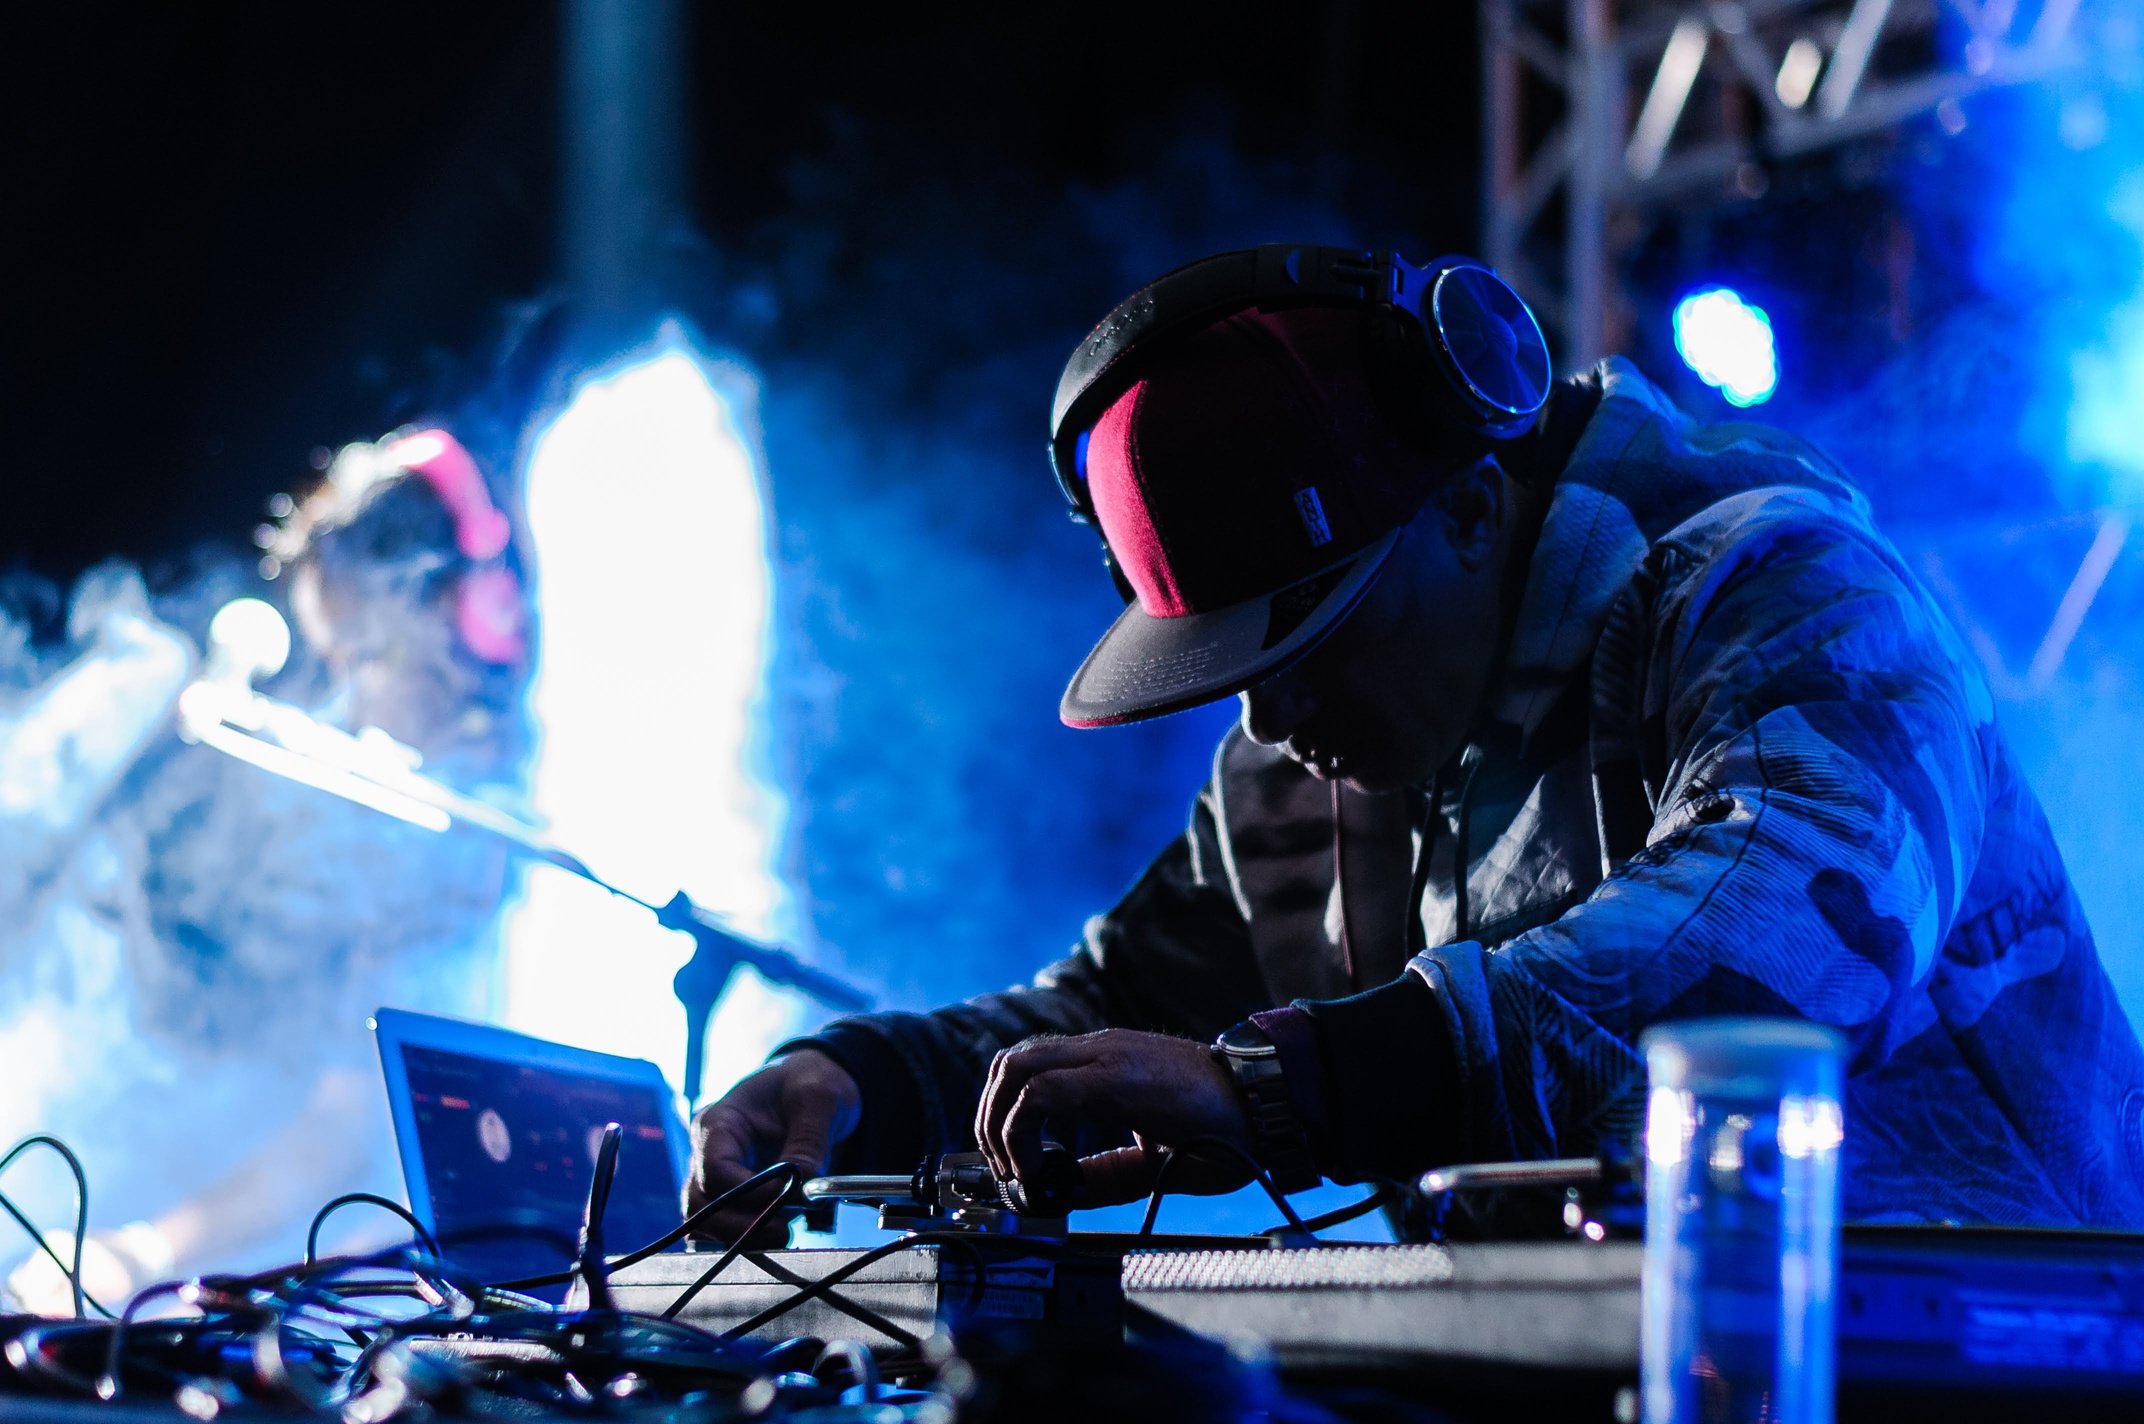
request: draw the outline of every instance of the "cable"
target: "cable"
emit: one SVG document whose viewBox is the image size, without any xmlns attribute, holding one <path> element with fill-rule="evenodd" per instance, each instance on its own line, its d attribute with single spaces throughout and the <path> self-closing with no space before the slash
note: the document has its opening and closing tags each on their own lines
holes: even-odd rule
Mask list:
<svg viewBox="0 0 2144 1424">
<path fill-rule="evenodd" d="M 1189 1138 L 1176 1149 L 1165 1149 L 1166 1154 L 1157 1174 L 1140 1234 L 1150 1234 L 1165 1188 L 1167 1174 L 1179 1156 L 1193 1153 L 1192 1149 L 1215 1148 L 1232 1157 L 1251 1171 L 1253 1181 L 1260 1185 L 1286 1220 L 1288 1229 L 1308 1235 L 1314 1235 L 1284 1194 L 1277 1187 L 1266 1170 L 1249 1151 L 1228 1140 L 1211 1136 Z"/>
<path fill-rule="evenodd" d="M 444 1249 L 469 1242 L 503 1238 L 536 1238 L 561 1246 L 570 1255 L 578 1245 L 563 1233 L 533 1222 L 479 1226 L 444 1234 L 435 1245 L 442 1254 L 431 1254 L 411 1242 L 360 1255 L 319 1258 L 299 1265 L 281 1266 L 251 1276 L 208 1277 L 204 1282 L 233 1295 L 262 1290 L 301 1307 L 315 1299 L 328 1300 L 344 1310 L 343 1298 L 376 1295 L 413 1295 L 435 1311 L 447 1304 L 449 1291 L 474 1306 L 502 1294 L 516 1307 L 528 1301 L 466 1275 L 443 1256 Z M 321 1283 L 343 1272 L 366 1269 L 401 1270 L 411 1273 L 418 1285 L 377 1281 L 356 1282 L 330 1291 Z M 570 1272 L 557 1276 L 558 1282 L 571 1278 Z M 547 1310 L 548 1303 L 532 1302 Z"/>
<path fill-rule="evenodd" d="M 825 1298 L 829 1307 L 879 1331 L 911 1348 L 920 1348 L 920 1343 L 903 1328 L 881 1314 L 850 1299 L 838 1292 L 829 1292 Z M 784 1267 L 768 1253 L 753 1256 L 753 1262 L 760 1270 L 780 1283 L 799 1288 L 810 1285 L 809 1279 Z M 971 1256 L 979 1261 L 980 1257 L 968 1246 Z M 971 1305 L 981 1297 L 971 1298 Z"/>
<path fill-rule="evenodd" d="M 534 1238 L 559 1247 L 565 1255 L 578 1259 L 579 1240 L 538 1221 L 492 1223 L 464 1228 L 438 1236 L 432 1243 L 432 1261 L 445 1268 L 447 1248 L 490 1240 Z M 283 1279 L 295 1279 L 297 1273 L 314 1268 L 336 1270 L 382 1264 L 382 1258 L 409 1247 L 399 1246 L 366 1255 L 322 1258 L 298 1267 L 279 1267 L 252 1277 L 234 1278 L 265 1287 Z M 473 1283 L 472 1290 L 511 1295 L 520 1289 L 568 1283 L 576 1276 L 575 1268 L 540 1276 L 497 1284 Z M 623 1258 L 612 1263 L 613 1268 L 637 1258 Z"/>
<path fill-rule="evenodd" d="M 464 1295 L 487 1291 L 412 1242 L 365 1255 L 312 1260 L 251 1276 L 212 1277 L 198 1282 L 163 1282 L 134 1296 L 106 1335 L 86 1342 L 104 1368 L 60 1377 L 84 1393 L 118 1401 L 130 1384 L 146 1388 L 169 1374 L 173 1385 L 200 1373 L 226 1377 L 218 1362 L 239 1365 L 273 1336 L 275 1357 L 246 1389 L 273 1387 L 312 1413 L 332 1415 L 373 1388 L 410 1392 L 416 1403 L 462 1394 L 482 1413 L 485 1398 L 584 1409 L 614 1392 L 626 1374 L 666 1407 L 709 1387 L 737 1391 L 766 1373 L 761 1346 L 739 1345 L 692 1324 L 624 1313 L 562 1312 L 534 1300 L 530 1311 L 471 1317 L 466 1298 L 416 1317 L 376 1314 L 345 1298 L 391 1288 L 377 1276 L 341 1283 L 340 1274 L 369 1268 L 434 1273 Z M 413 1354 L 390 1371 L 389 1356 L 433 1339 L 499 1343 L 496 1356 L 480 1355 L 474 1372 L 449 1359 L 441 1363 Z M 870 1368 L 841 1351 L 819 1352 L 813 1366 L 832 1388 L 847 1370 L 868 1397 L 881 1393 Z M 155 1303 L 175 1294 L 202 1315 L 201 1320 L 141 1322 Z M 344 1344 L 335 1333 L 359 1326 L 365 1335 Z M 895 1329 L 895 1338 L 912 1347 L 917 1341 Z M 102 1327 L 69 1325 L 68 1332 Z"/>
<path fill-rule="evenodd" d="M 443 1309 L 456 1297 L 472 1306 L 483 1287 L 481 1282 L 456 1280 L 457 1270 L 441 1257 L 430 1255 L 411 1243 L 357 1256 L 330 1257 L 245 1278 L 226 1278 L 217 1282 L 226 1292 L 250 1296 L 255 1291 L 266 1293 L 291 1312 L 320 1307 L 341 1311 L 369 1326 L 394 1324 L 391 1317 L 350 1305 L 349 1300 L 372 1296 L 411 1296 L 423 1302 L 432 1313 Z M 335 1278 L 343 1272 L 368 1269 L 407 1271 L 413 1278 L 412 1284 L 374 1280 L 335 1285 Z"/>
<path fill-rule="evenodd" d="M 1478 755 L 1472 746 L 1462 756 L 1463 764 L 1468 754 L 1474 754 L 1471 764 L 1466 765 L 1455 822 L 1452 880 L 1455 921 L 1455 939 L 1465 940 L 1470 932 L 1470 894 L 1468 882 L 1470 848 L 1469 844 L 1470 818 L 1474 785 L 1485 759 Z"/>
<path fill-rule="evenodd" d="M 777 1162 L 717 1196 L 684 1218 L 681 1224 L 653 1242 L 612 1262 L 612 1269 L 622 1269 L 661 1252 L 680 1241 L 696 1227 L 757 1184 L 780 1174 L 787 1174 L 791 1185 L 806 1175 L 801 1167 L 789 1162 Z"/>
<path fill-rule="evenodd" d="M 881 1383 L 878 1368 L 869 1351 L 863 1344 L 854 1340 L 836 1340 L 826 1345 L 810 1371 L 816 1378 L 826 1365 L 837 1362 L 845 1364 L 856 1379 L 866 1405 L 875 1404 L 878 1400 Z"/>
<path fill-rule="evenodd" d="M 782 1205 L 787 1187 L 785 1183 L 784 1193 L 777 1193 L 730 1247 L 659 1314 L 659 1319 L 674 1320 L 697 1295 L 731 1265 L 764 1222 Z M 920 1338 L 878 1312 L 848 1300 L 837 1293 L 828 1293 L 828 1304 L 837 1310 L 885 1334 L 905 1346 L 918 1349 L 922 1342 Z M 754 1258 L 762 1271 L 800 1288 L 810 1286 L 810 1282 L 763 1258 Z M 959 1243 L 968 1251 L 980 1282 L 984 1266 L 980 1256 L 970 1244 Z M 796 1181 L 796 1173 L 791 1173 L 789 1183 Z"/>
<path fill-rule="evenodd" d="M 1177 1157 L 1174 1149 L 1162 1148 L 1161 1159 L 1137 1235 L 1144 1237 L 1152 1234 L 1166 1189 L 1166 1181 Z"/>
<path fill-rule="evenodd" d="M 866 1252 L 736 1326 L 722 1332 L 720 1338 L 726 1341 L 738 1339 L 810 1300 L 826 1294 L 865 1268 L 901 1250 L 929 1244 L 964 1246 L 973 1252 L 973 1241 L 964 1233 L 953 1231 L 914 1233 Z M 987 1284 L 979 1268 L 976 1291 L 971 1292 L 971 1306 L 979 1302 Z M 980 1268 L 980 1257 L 978 1252 L 975 1258 Z"/>
<path fill-rule="evenodd" d="M 610 1261 L 609 1268 L 614 1271 L 625 1269 L 674 1245 L 704 1221 L 709 1219 L 741 1195 L 777 1174 L 791 1174 L 792 1182 L 802 1171 L 792 1163 L 778 1162 L 718 1195 L 684 1218 L 681 1224 L 649 1244 Z M 570 1270 L 497 1283 L 497 1289 L 524 1290 L 566 1283 L 573 1279 L 574 1272 Z"/>
<path fill-rule="evenodd" d="M 11 1217 L 64 1275 L 69 1273 L 69 1263 L 62 1258 L 43 1233 L 14 1202 L 0 1192 L 0 1209 Z M 82 1295 L 89 1307 L 109 1320 L 115 1318 L 115 1313 L 83 1288 Z"/>
<path fill-rule="evenodd" d="M 614 1121 L 605 1126 L 596 1157 L 581 1229 L 575 1272 L 585 1284 L 590 1309 L 611 1310 L 614 1306 L 605 1263 L 603 1245 L 603 1222 L 615 1176 L 622 1137 L 622 1126 Z"/>
<path fill-rule="evenodd" d="M 388 1198 L 372 1193 L 359 1191 L 343 1194 L 328 1202 L 314 1215 L 307 1234 L 304 1262 L 308 1267 L 316 1262 L 319 1231 L 329 1217 L 343 1207 L 356 1204 L 367 1204 L 389 1211 L 410 1226 L 416 1239 L 436 1258 L 441 1255 L 437 1242 L 428 1230 L 408 1209 Z"/>
<path fill-rule="evenodd" d="M 1416 830 L 1417 845 L 1407 901 L 1407 905 L 1421 905 L 1430 878 L 1436 840 L 1443 827 L 1442 796 L 1446 783 L 1445 770 L 1440 768 L 1430 783 Z M 1410 956 L 1426 947 L 1426 934 L 1420 915 L 1408 915 L 1408 948 Z"/>
<path fill-rule="evenodd" d="M 1235 1143 L 1216 1137 L 1200 1137 L 1187 1140 L 1182 1146 L 1187 1149 L 1207 1147 L 1216 1148 L 1233 1157 L 1252 1172 L 1253 1178 L 1262 1188 L 1293 1230 L 1309 1235 L 1309 1229 L 1284 1193 L 1279 1190 L 1266 1169 L 1251 1153 Z"/>
<path fill-rule="evenodd" d="M 759 1228 L 782 1204 L 788 1188 L 786 1183 L 782 1190 L 775 1193 L 751 1223 L 706 1271 L 659 1313 L 660 1319 L 673 1319 L 740 1254 Z M 793 1171 L 788 1182 L 793 1183 L 796 1179 Z"/>
<path fill-rule="evenodd" d="M 4 1173 L 25 1151 L 36 1146 L 45 1146 L 56 1152 L 66 1161 L 76 1184 L 76 1217 L 71 1270 L 63 1264 L 72 1288 L 75 1318 L 86 1318 L 86 1294 L 82 1281 L 82 1259 L 86 1241 L 89 1204 L 89 1191 L 86 1173 L 75 1153 L 62 1140 L 47 1134 L 33 1134 L 18 1142 L 0 1157 L 0 1173 Z M 40 1244 L 44 1244 L 44 1236 L 10 1205 L 10 1210 Z M 46 1251 L 58 1261 L 57 1255 L 47 1244 Z"/>
<path fill-rule="evenodd" d="M 1337 1209 L 1309 1218 L 1302 1223 L 1304 1229 L 1313 1234 L 1355 1220 L 1387 1205 L 1399 1196 L 1399 1189 L 1391 1184 L 1383 1184 L 1361 1199 Z M 1288 1228 L 1284 1225 L 1269 1228 L 1260 1235 L 1272 1235 Z"/>
<path fill-rule="evenodd" d="M 120 1378 L 120 1366 L 126 1336 L 138 1310 L 149 1301 L 164 1295 L 176 1295 L 183 1291 L 187 1283 L 183 1281 L 167 1281 L 153 1284 L 136 1293 L 129 1301 L 113 1325 L 107 1347 L 104 1374 L 96 1381 L 95 1392 L 103 1401 L 112 1402 L 120 1398 L 123 1388 Z"/>
</svg>

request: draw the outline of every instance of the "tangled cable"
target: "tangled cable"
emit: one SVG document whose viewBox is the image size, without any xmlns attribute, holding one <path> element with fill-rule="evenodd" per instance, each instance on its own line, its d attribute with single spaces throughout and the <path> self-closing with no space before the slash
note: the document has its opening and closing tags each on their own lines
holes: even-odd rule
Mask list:
<svg viewBox="0 0 2144 1424">
<path fill-rule="evenodd" d="M 75 1318 L 86 1318 L 86 1305 L 110 1319 L 112 1312 L 89 1296 L 82 1282 L 82 1264 L 89 1210 L 89 1189 L 86 1174 L 78 1157 L 66 1144 L 54 1136 L 40 1133 L 23 1138 L 0 1157 L 0 1174 L 4 1172 L 33 1147 L 43 1147 L 56 1153 L 64 1160 L 74 1180 L 76 1209 L 71 1263 L 62 1259 L 41 1231 L 11 1199 L 0 1193 L 0 1208 L 18 1224 L 66 1276 L 71 1286 Z"/>
</svg>

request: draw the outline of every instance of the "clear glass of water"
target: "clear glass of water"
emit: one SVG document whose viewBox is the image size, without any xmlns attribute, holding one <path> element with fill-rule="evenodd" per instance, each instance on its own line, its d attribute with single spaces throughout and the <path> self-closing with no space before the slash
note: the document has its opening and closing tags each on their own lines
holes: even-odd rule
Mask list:
<svg viewBox="0 0 2144 1424">
<path fill-rule="evenodd" d="M 1709 1019 L 1656 1026 L 1641 1039 L 1649 1076 L 1641 1362 L 1645 1424 L 1826 1424 L 1833 1418 L 1835 1374 L 1834 1288 L 1839 1250 L 1839 1164 L 1844 1043 L 1834 1031 L 1799 1020 Z"/>
</svg>

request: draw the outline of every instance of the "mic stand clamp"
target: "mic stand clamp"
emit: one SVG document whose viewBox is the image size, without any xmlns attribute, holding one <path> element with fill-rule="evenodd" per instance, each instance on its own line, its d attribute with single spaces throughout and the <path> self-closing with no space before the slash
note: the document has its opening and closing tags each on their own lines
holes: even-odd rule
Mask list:
<svg viewBox="0 0 2144 1424">
<path fill-rule="evenodd" d="M 868 1011 L 874 1002 L 868 994 L 836 977 L 806 964 L 789 950 L 744 939 L 698 908 L 682 889 L 655 911 L 658 924 L 691 936 L 694 952 L 673 978 L 673 990 L 686 1015 L 687 1039 L 682 1085 L 687 1104 L 698 1102 L 704 1066 L 705 1037 L 716 1005 L 740 966 L 748 966 L 769 983 L 793 989 L 843 1013 Z"/>
</svg>

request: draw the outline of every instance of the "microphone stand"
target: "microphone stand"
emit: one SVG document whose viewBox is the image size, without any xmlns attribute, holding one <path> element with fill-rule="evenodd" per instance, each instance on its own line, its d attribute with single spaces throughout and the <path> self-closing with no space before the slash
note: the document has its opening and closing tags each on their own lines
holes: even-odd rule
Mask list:
<svg viewBox="0 0 2144 1424">
<path fill-rule="evenodd" d="M 682 1086 L 688 1104 L 698 1100 L 704 1057 L 704 1041 L 713 1010 L 739 966 L 748 966 L 768 982 L 795 990 L 831 1008 L 845 1012 L 866 1012 L 874 1002 L 868 994 L 840 979 L 803 963 L 790 950 L 741 938 L 702 910 L 681 889 L 664 906 L 652 908 L 659 924 L 692 936 L 695 952 L 673 977 L 673 990 L 686 1014 L 688 1032 Z"/>
<path fill-rule="evenodd" d="M 673 992 L 686 1014 L 686 1052 L 681 1087 L 688 1105 L 698 1101 L 704 1069 L 705 1037 L 715 1008 L 740 967 L 749 967 L 768 983 L 793 990 L 840 1012 L 867 1012 L 875 1002 L 866 991 L 804 962 L 790 949 L 745 938 L 698 905 L 681 889 L 659 906 L 595 875 L 584 863 L 554 846 L 518 834 L 508 838 L 528 854 L 580 877 L 620 898 L 649 910 L 661 926 L 691 936 L 694 952 L 672 978 Z M 509 822 L 520 831 L 528 830 L 517 822 Z"/>
<path fill-rule="evenodd" d="M 704 1039 L 716 1005 L 740 966 L 749 967 L 770 984 L 794 990 L 838 1011 L 861 1012 L 873 1007 L 871 995 L 839 978 L 805 963 L 792 950 L 742 937 L 680 890 L 662 905 L 642 898 L 595 874 L 582 860 L 542 837 L 536 828 L 491 805 L 455 791 L 416 770 L 416 753 L 378 734 L 358 736 L 324 724 L 298 708 L 243 688 L 202 680 L 190 685 L 180 700 L 180 734 L 263 769 L 437 832 L 457 823 L 494 836 L 520 855 L 564 870 L 651 912 L 659 925 L 691 936 L 695 950 L 671 983 L 688 1021 L 682 1090 L 688 1105 L 698 1101 L 704 1067 Z"/>
</svg>

